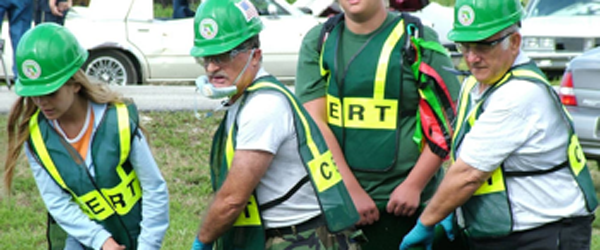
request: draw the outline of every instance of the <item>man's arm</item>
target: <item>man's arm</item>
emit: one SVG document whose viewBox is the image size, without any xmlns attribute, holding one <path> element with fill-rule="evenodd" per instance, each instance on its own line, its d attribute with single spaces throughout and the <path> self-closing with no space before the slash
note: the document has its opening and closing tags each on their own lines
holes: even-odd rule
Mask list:
<svg viewBox="0 0 600 250">
<path fill-rule="evenodd" d="M 415 165 L 406 179 L 401 184 L 396 187 L 390 197 L 387 207 L 387 211 L 396 215 L 397 216 L 410 216 L 414 214 L 419 207 L 420 203 L 420 197 L 421 193 L 431 178 L 439 169 L 442 163 L 442 158 L 432 152 L 427 144 L 426 145 Z"/>
<path fill-rule="evenodd" d="M 208 243 L 212 243 L 229 229 L 246 206 L 250 196 L 269 167 L 274 155 L 266 151 L 252 150 L 236 150 L 231 167 L 223 184 L 217 193 L 206 214 L 199 232 L 198 238 L 201 242 Z"/>
<path fill-rule="evenodd" d="M 387 211 L 396 215 L 410 216 L 417 210 L 420 203 L 420 197 L 421 193 L 431 178 L 438 170 L 442 163 L 443 159 L 431 151 L 427 143 L 417 162 L 405 181 L 398 186 L 391 195 L 390 200 L 387 207 Z M 423 60 L 429 64 L 440 76 L 443 80 L 453 101 L 455 101 L 459 95 L 460 85 L 456 76 L 447 71 L 445 68 L 453 68 L 452 62 L 449 57 L 436 51 L 427 49 L 423 51 Z M 424 39 L 429 42 L 434 42 L 439 43 L 438 35 L 434 30 L 427 26 L 423 26 L 424 34 Z M 431 78 L 428 83 L 433 84 Z M 442 107 L 446 109 L 451 107 Z"/>
<path fill-rule="evenodd" d="M 449 168 L 449 169 L 441 184 L 430 202 L 420 217 L 421 223 L 426 226 L 432 226 L 441 221 L 445 218 L 458 207 L 465 203 L 484 182 L 491 177 L 492 172 L 487 172 L 481 171 L 469 165 L 460 158 Z"/>
<path fill-rule="evenodd" d="M 327 118 L 326 111 L 326 97 L 321 97 L 305 103 L 304 106 L 311 116 L 317 125 L 331 152 L 345 184 L 361 217 L 359 222 L 356 224 L 360 225 L 371 224 L 379 219 L 379 212 L 373 200 L 364 190 L 360 185 L 358 181 L 350 169 L 346 161 L 342 151 L 336 138 L 326 122 Z"/>
</svg>

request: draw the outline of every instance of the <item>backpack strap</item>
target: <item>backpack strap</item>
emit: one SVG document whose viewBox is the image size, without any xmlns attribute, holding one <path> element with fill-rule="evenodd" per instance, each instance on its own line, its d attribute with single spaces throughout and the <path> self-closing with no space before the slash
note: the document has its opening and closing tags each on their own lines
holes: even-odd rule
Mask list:
<svg viewBox="0 0 600 250">
<path fill-rule="evenodd" d="M 332 17 L 328 18 L 326 22 L 323 24 L 323 28 L 321 30 L 319 38 L 318 43 L 317 51 L 319 55 L 321 54 L 323 45 L 324 43 L 335 26 L 344 21 L 344 13 L 342 12 L 343 13 L 339 13 Z"/>
</svg>

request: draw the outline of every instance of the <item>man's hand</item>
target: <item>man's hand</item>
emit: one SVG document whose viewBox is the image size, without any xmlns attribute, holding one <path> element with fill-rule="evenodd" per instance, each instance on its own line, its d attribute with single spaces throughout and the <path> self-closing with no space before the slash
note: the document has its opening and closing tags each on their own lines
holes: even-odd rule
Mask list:
<svg viewBox="0 0 600 250">
<path fill-rule="evenodd" d="M 192 250 L 212 250 L 213 246 L 213 243 L 211 243 L 205 244 L 201 242 L 198 238 L 199 237 L 195 237 L 195 240 L 191 249 Z"/>
<path fill-rule="evenodd" d="M 57 5 L 56 1 L 58 0 L 49 0 L 48 2 L 49 8 L 51 12 L 54 16 L 58 16 L 60 17 L 64 16 L 64 12 L 70 7 L 68 1 L 66 2 L 59 2 Z"/>
<path fill-rule="evenodd" d="M 431 250 L 434 237 L 434 226 L 424 226 L 419 219 L 416 224 L 413 228 L 403 239 L 400 245 L 400 250 L 407 250 L 412 247 L 419 246 L 425 246 L 426 250 Z"/>
<path fill-rule="evenodd" d="M 350 194 L 354 204 L 357 210 L 360 215 L 360 219 L 357 223 L 357 225 L 370 225 L 379 220 L 379 212 L 373 199 L 360 187 L 352 189 L 348 190 Z"/>
<path fill-rule="evenodd" d="M 126 249 L 126 247 L 122 245 L 120 245 L 111 237 L 107 239 L 102 246 L 102 249 L 105 250 L 122 250 Z"/>
<path fill-rule="evenodd" d="M 401 184 L 395 188 L 391 195 L 388 203 L 386 208 L 388 213 L 393 214 L 396 216 L 412 216 L 416 212 L 419 207 L 421 189 L 409 185 L 406 181 Z"/>
<path fill-rule="evenodd" d="M 72 7 L 72 0 L 68 0 L 68 1 L 59 2 L 58 5 L 58 9 L 60 12 L 64 14 L 68 9 Z"/>
</svg>

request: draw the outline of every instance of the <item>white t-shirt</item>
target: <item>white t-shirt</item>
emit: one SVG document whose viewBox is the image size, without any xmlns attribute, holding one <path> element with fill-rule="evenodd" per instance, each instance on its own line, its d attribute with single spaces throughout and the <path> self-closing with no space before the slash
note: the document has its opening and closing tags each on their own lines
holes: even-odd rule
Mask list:
<svg viewBox="0 0 600 250">
<path fill-rule="evenodd" d="M 237 119 L 238 130 L 236 144 L 236 150 L 257 150 L 266 151 L 275 155 L 269 168 L 258 184 L 256 191 L 259 204 L 263 204 L 283 196 L 307 174 L 299 153 L 292 110 L 287 100 L 281 93 L 270 90 L 249 93 L 242 110 Z M 312 218 L 321 213 L 314 189 L 309 180 L 298 191 L 287 200 L 276 206 L 261 212 L 265 228 L 274 228 L 299 224 Z M 241 98 L 229 108 L 229 112 L 226 118 L 228 129 L 239 108 Z"/>
<path fill-rule="evenodd" d="M 484 110 L 464 139 L 458 150 L 458 156 L 471 166 L 482 171 L 491 172 L 504 163 L 505 171 L 525 171 L 546 170 L 567 160 L 566 150 L 569 134 L 568 125 L 545 87 L 528 81 L 513 80 L 506 83 L 491 94 L 482 106 Z M 507 193 L 510 198 L 515 231 L 527 230 L 562 218 L 588 214 L 583 195 L 567 167 L 552 173 L 535 176 L 506 178 Z M 478 86 L 471 93 L 472 105 L 481 97 Z M 515 65 L 526 63 L 530 59 L 521 53 L 515 61 Z"/>
</svg>

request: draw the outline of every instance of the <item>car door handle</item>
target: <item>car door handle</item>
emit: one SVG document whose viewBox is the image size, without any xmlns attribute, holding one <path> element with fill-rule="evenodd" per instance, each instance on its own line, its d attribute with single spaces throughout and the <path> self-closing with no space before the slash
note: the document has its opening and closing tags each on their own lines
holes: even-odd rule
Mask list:
<svg viewBox="0 0 600 250">
<path fill-rule="evenodd" d="M 145 28 L 143 29 L 138 29 L 138 32 L 149 32 L 149 29 Z"/>
</svg>

